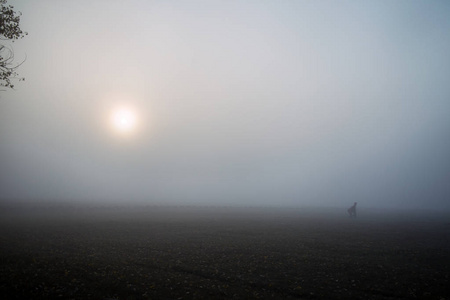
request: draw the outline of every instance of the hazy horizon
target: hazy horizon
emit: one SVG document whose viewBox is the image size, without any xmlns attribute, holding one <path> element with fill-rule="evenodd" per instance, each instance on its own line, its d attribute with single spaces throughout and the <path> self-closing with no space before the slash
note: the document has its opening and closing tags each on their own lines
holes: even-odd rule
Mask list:
<svg viewBox="0 0 450 300">
<path fill-rule="evenodd" d="M 443 1 L 172 1 L 55 1 L 9 0 L 15 9 L 22 12 L 21 28 L 30 34 L 12 44 L 17 62 L 26 60 L 17 72 L 27 80 L 15 83 L 16 89 L 0 92 L 0 201 L 86 201 L 120 203 L 285 206 L 349 206 L 356 201 L 360 207 L 425 208 L 450 211 L 450 34 L 450 3 Z M 119 106 L 129 108 L 135 120 L 111 121 L 111 113 Z"/>
</svg>

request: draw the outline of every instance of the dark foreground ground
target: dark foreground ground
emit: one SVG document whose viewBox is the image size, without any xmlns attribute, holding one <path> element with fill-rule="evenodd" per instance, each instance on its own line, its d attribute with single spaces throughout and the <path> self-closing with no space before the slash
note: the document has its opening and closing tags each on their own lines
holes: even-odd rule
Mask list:
<svg viewBox="0 0 450 300">
<path fill-rule="evenodd" d="M 348 218 L 345 211 L 288 209 L 233 208 L 146 207 L 36 208 L 26 211 L 4 206 L 0 215 L 0 299 L 257 299 L 450 299 L 450 221 L 444 214 L 427 216 L 361 211 L 357 219 Z"/>
</svg>

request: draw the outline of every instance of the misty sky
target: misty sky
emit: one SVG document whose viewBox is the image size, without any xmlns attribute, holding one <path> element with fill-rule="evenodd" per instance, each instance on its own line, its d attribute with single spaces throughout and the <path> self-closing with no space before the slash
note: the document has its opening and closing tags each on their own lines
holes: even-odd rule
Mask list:
<svg viewBox="0 0 450 300">
<path fill-rule="evenodd" d="M 444 1 L 105 1 L 9 0 L 23 14 L 21 28 L 30 35 L 12 44 L 17 62 L 27 59 L 18 71 L 27 81 L 16 83 L 16 90 L 0 92 L 0 199 L 108 201 L 226 205 L 328 205 L 349 207 L 355 200 L 363 207 L 388 206 L 450 208 L 450 2 Z M 118 134 L 108 120 L 112 109 L 119 104 L 134 108 L 137 114 L 137 128 L 132 134 Z"/>
</svg>

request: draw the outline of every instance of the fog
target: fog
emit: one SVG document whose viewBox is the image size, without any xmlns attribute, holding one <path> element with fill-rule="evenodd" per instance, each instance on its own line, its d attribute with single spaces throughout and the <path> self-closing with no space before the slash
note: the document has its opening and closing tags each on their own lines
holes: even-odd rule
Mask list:
<svg viewBox="0 0 450 300">
<path fill-rule="evenodd" d="M 449 209 L 450 183 L 450 100 L 450 3 L 443 1 L 187 1 L 46 1 L 7 1 L 23 14 L 20 27 L 30 35 L 12 44 L 17 62 L 26 60 L 17 72 L 27 80 L 16 83 L 15 90 L 0 91 L 0 201 L 44 201 L 173 205 L 283 206 L 287 207 L 320 206 L 347 207 L 357 201 L 359 207 Z M 128 105 L 136 111 L 138 125 L 131 134 L 119 134 L 109 122 L 109 113 L 118 104 Z"/>
</svg>

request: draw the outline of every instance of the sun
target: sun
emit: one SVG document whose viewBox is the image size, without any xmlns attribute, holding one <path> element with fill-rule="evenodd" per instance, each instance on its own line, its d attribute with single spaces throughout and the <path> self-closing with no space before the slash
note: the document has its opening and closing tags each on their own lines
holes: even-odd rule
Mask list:
<svg viewBox="0 0 450 300">
<path fill-rule="evenodd" d="M 120 106 L 113 109 L 110 116 L 110 121 L 111 125 L 115 132 L 122 134 L 130 134 L 136 131 L 137 125 L 137 113 L 133 108 L 125 106 Z"/>
</svg>

